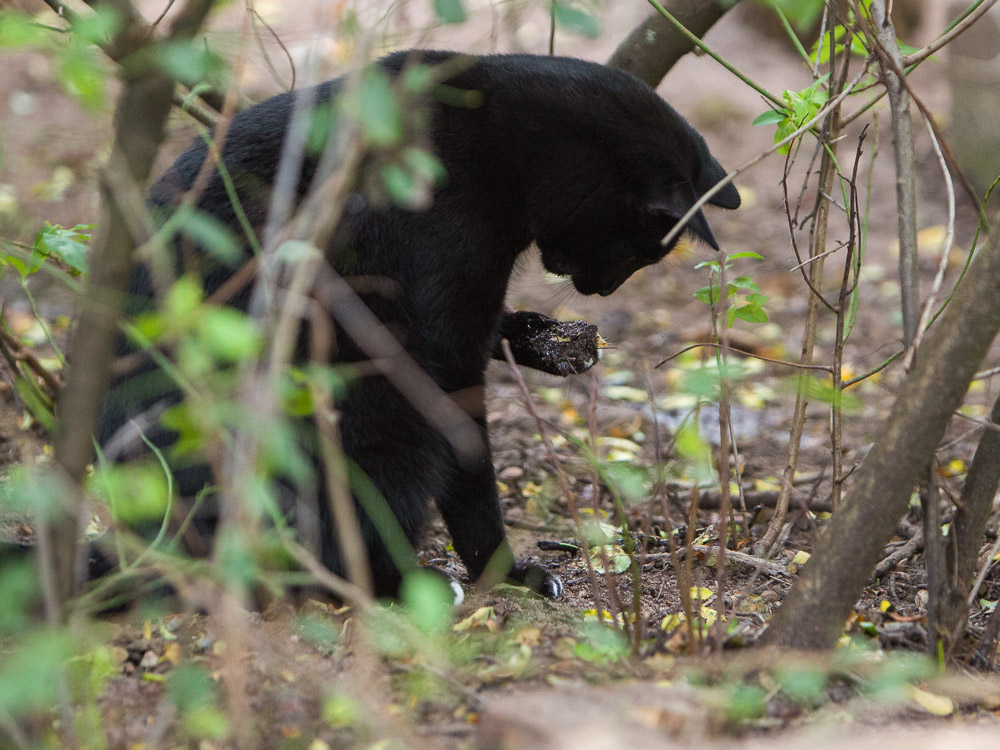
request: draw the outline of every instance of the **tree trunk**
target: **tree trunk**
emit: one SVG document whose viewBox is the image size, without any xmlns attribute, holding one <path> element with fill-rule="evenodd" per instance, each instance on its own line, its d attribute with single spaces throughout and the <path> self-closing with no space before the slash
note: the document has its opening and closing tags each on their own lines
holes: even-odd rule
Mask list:
<svg viewBox="0 0 1000 750">
<path fill-rule="evenodd" d="M 658 12 L 654 12 L 636 27 L 618 47 L 608 61 L 608 66 L 630 72 L 655 88 L 678 60 L 695 46 L 665 17 Z M 702 37 L 729 9 L 737 4 L 739 0 L 731 3 L 714 0 L 665 0 L 662 4 L 681 24 L 698 37 Z"/>
<path fill-rule="evenodd" d="M 135 243 L 127 216 L 127 199 L 142 193 L 163 136 L 164 126 L 170 110 L 174 82 L 159 66 L 131 77 L 127 72 L 115 114 L 116 130 L 109 164 L 101 178 L 103 212 L 95 242 L 81 312 L 70 343 L 71 366 L 59 403 L 59 431 L 55 440 L 55 458 L 73 485 L 78 486 L 93 455 L 92 440 L 103 395 L 108 385 L 113 354 L 112 344 Z M 67 498 L 61 513 L 42 526 L 48 538 L 42 545 L 51 551 L 53 565 L 50 573 L 61 606 L 74 593 L 77 577 L 75 549 L 80 527 L 78 498 Z M 142 32 L 146 24 L 127 0 L 116 0 L 102 3 L 117 11 L 127 23 L 111 44 L 122 57 L 149 43 Z M 196 33 L 214 0 L 190 0 L 173 22 L 171 39 L 189 39 Z"/>
<path fill-rule="evenodd" d="M 810 559 L 762 638 L 763 643 L 793 648 L 819 649 L 832 647 L 884 547 L 904 512 L 920 474 L 930 461 L 977 368 L 1000 327 L 1000 305 L 993 304 L 1000 281 L 1000 232 L 994 232 L 974 259 L 968 273 L 951 302 L 918 351 L 915 367 L 905 380 L 890 415 L 877 436 L 874 446 L 862 464 L 842 510 L 830 521 Z"/>
<path fill-rule="evenodd" d="M 986 428 L 982 435 L 967 476 L 955 513 L 948 541 L 947 567 L 949 588 L 946 601 L 942 602 L 941 627 L 946 646 L 950 653 L 960 635 L 968 616 L 967 600 L 974 580 L 979 550 L 985 540 L 985 528 L 993 507 L 994 498 L 1000 485 L 1000 430 Z M 990 421 L 995 424 L 1000 423 L 1000 396 L 991 408 Z"/>
</svg>

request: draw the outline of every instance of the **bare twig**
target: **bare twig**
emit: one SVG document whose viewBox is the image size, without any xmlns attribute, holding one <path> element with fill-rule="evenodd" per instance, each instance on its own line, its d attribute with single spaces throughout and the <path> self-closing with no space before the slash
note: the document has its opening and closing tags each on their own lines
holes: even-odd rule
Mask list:
<svg viewBox="0 0 1000 750">
<path fill-rule="evenodd" d="M 926 301 L 923 305 L 922 312 L 914 344 L 914 350 L 918 348 L 929 324 L 933 309 L 937 301 L 937 296 L 940 291 L 951 253 L 955 227 L 956 201 L 953 181 L 940 145 L 930 121 L 925 119 L 929 136 L 940 166 L 946 190 L 948 210 L 946 230 L 936 274 Z"/>
<path fill-rule="evenodd" d="M 873 575 L 876 578 L 883 578 L 889 573 L 901 562 L 911 557 L 919 552 L 923 546 L 924 537 L 923 530 L 919 527 L 914 527 L 913 532 L 904 544 L 898 547 L 891 553 L 881 560 L 875 568 Z"/>
<path fill-rule="evenodd" d="M 792 143 L 801 136 L 812 129 L 815 124 L 829 115 L 831 111 L 838 107 L 849 94 L 853 93 L 854 89 L 867 73 L 867 64 L 862 69 L 841 92 L 831 99 L 811 118 L 790 134 L 736 169 L 729 173 L 698 198 L 672 229 L 661 240 L 661 245 L 669 245 L 685 228 L 690 220 L 700 210 L 720 191 L 738 176 L 783 147 Z"/>
<path fill-rule="evenodd" d="M 766 357 L 730 345 L 730 351 L 736 353 L 741 354 L 754 359 L 797 369 L 816 370 L 827 372 L 831 372 L 831 367 L 826 365 L 819 365 L 805 364 Z M 682 355 L 688 351 L 703 347 L 718 348 L 721 344 L 713 342 L 701 342 L 683 348 L 668 357 L 664 358 L 655 365 L 654 369 L 658 368 Z"/>
<path fill-rule="evenodd" d="M 24 347 L 16 337 L 9 333 L 0 324 L 0 339 L 9 350 L 14 359 L 23 363 L 45 383 L 50 395 L 53 399 L 57 398 L 62 386 L 61 379 L 42 364 L 34 353 Z"/>
<path fill-rule="evenodd" d="M 927 46 L 911 54 L 901 57 L 900 63 L 908 67 L 924 60 L 948 44 L 965 31 L 981 17 L 990 10 L 997 0 L 980 0 L 970 7 L 962 18 L 958 19 L 951 29 Z"/>
<path fill-rule="evenodd" d="M 785 467 L 782 474 L 781 494 L 764 536 L 754 548 L 762 556 L 770 551 L 777 542 L 787 515 L 792 489 L 791 480 L 796 471 L 808 400 L 805 378 L 798 381 Z M 823 149 L 820 167 L 820 185 L 814 212 L 812 236 L 810 246 L 810 257 L 825 252 L 829 218 L 829 202 L 822 196 L 831 192 L 836 172 L 836 139 L 839 132 L 839 105 L 829 109 L 829 115 L 824 122 L 820 139 L 829 143 L 828 147 Z M 810 286 L 817 291 L 808 298 L 801 356 L 802 363 L 806 365 L 812 364 L 819 308 L 824 262 L 822 258 L 809 266 Z M 847 69 L 849 54 L 845 52 L 841 75 L 837 76 L 834 85 L 838 88 L 832 101 L 840 101 L 845 93 L 853 87 L 844 85 Z M 831 66 L 835 68 L 836 58 L 831 55 Z"/>
<path fill-rule="evenodd" d="M 732 562 L 749 567 L 772 576 L 788 577 L 788 572 L 782 564 L 752 555 L 731 550 L 726 550 L 725 554 Z M 695 553 L 710 556 L 716 556 L 717 560 L 722 550 L 719 546 L 692 545 L 688 546 L 677 549 L 677 555 L 683 559 L 688 549 Z M 672 556 L 670 553 L 655 553 L 647 555 L 647 560 L 653 561 L 658 560 L 671 560 Z"/>
</svg>

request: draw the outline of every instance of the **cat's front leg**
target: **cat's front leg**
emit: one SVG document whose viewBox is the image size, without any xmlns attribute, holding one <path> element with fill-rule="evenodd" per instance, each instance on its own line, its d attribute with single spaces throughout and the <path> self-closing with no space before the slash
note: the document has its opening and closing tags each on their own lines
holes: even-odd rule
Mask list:
<svg viewBox="0 0 1000 750">
<path fill-rule="evenodd" d="M 491 357 L 500 361 L 506 360 L 500 342 L 506 338 L 510 345 L 512 357 L 517 364 L 550 374 L 564 377 L 573 374 L 581 374 L 587 371 L 600 359 L 601 347 L 606 346 L 595 325 L 580 321 L 561 321 L 530 311 L 503 311 Z"/>
<path fill-rule="evenodd" d="M 446 490 L 436 501 L 453 541 L 453 547 L 465 565 L 471 579 L 488 586 L 506 579 L 524 585 L 549 598 L 559 598 L 563 587 L 561 580 L 541 565 L 529 559 L 515 560 L 505 533 L 491 457 L 488 452 L 484 457 L 472 465 L 463 466 L 456 460 L 452 460 Z"/>
</svg>

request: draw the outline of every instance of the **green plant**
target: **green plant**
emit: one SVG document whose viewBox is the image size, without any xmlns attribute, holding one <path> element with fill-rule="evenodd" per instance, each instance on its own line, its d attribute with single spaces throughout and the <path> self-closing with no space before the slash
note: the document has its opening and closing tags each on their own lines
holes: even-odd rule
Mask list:
<svg viewBox="0 0 1000 750">
<path fill-rule="evenodd" d="M 752 276 L 744 275 L 729 279 L 728 273 L 736 260 L 746 258 L 763 260 L 763 256 L 753 251 L 741 251 L 726 255 L 723 261 L 704 261 L 695 266 L 699 269 L 709 269 L 710 284 L 697 290 L 693 295 L 700 301 L 713 307 L 722 304 L 727 326 L 731 327 L 736 318 L 752 323 L 763 323 L 769 320 L 764 306 L 769 298 L 762 294 L 759 286 Z"/>
</svg>

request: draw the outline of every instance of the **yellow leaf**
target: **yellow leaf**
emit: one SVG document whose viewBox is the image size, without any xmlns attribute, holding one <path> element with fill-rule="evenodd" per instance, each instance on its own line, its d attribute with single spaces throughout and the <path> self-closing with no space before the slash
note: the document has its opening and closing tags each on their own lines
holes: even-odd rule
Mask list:
<svg viewBox="0 0 1000 750">
<path fill-rule="evenodd" d="M 945 478 L 949 478 L 959 476 L 967 472 L 967 466 L 963 460 L 959 459 L 954 459 L 942 466 L 937 467 L 936 471 L 937 475 Z"/>
<path fill-rule="evenodd" d="M 541 489 L 541 485 L 531 481 L 525 483 L 521 490 L 522 496 L 529 498 L 538 494 Z"/>
<path fill-rule="evenodd" d="M 591 563 L 596 573 L 604 575 L 608 569 L 617 574 L 623 572 L 629 568 L 631 562 L 629 557 L 619 545 L 604 545 L 593 549 L 590 553 Z M 602 550 L 607 562 L 608 568 L 605 569 L 602 558 Z"/>
<path fill-rule="evenodd" d="M 755 490 L 760 492 L 769 491 L 779 491 L 781 487 L 779 480 L 773 476 L 763 479 L 755 479 L 753 482 Z"/>
<path fill-rule="evenodd" d="M 628 401 L 636 403 L 646 403 L 649 399 L 649 395 L 646 390 L 634 387 L 622 385 L 607 386 L 604 390 L 604 394 L 609 400 Z"/>
<path fill-rule="evenodd" d="M 465 632 L 477 628 L 481 628 L 493 632 L 498 631 L 498 625 L 493 607 L 487 606 L 479 608 L 470 615 L 454 625 L 452 629 L 456 632 Z"/>
<path fill-rule="evenodd" d="M 915 703 L 929 713 L 936 716 L 948 716 L 954 713 L 954 702 L 948 697 L 935 694 L 910 686 L 911 697 Z"/>
<path fill-rule="evenodd" d="M 792 562 L 800 566 L 805 564 L 810 558 L 810 553 L 802 550 L 796 552 L 792 560 Z"/>
<path fill-rule="evenodd" d="M 699 587 L 695 586 L 690 588 L 690 596 L 692 600 L 699 600 L 706 603 L 712 600 L 715 595 L 713 591 L 706 587 Z"/>
<path fill-rule="evenodd" d="M 685 614 L 681 612 L 666 615 L 661 621 L 661 629 L 667 632 L 675 629 L 681 626 L 686 620 Z"/>
<path fill-rule="evenodd" d="M 182 657 L 180 646 L 177 642 L 170 642 L 165 646 L 163 654 L 163 659 L 176 666 L 180 664 Z"/>
<path fill-rule="evenodd" d="M 579 423 L 581 419 L 579 414 L 575 408 L 571 406 L 567 406 L 561 410 L 560 421 L 566 425 L 571 425 Z"/>
<path fill-rule="evenodd" d="M 710 626 L 715 623 L 718 613 L 715 609 L 707 606 L 702 606 L 699 611 L 699 615 L 701 619 L 706 625 Z"/>
<path fill-rule="evenodd" d="M 602 609 L 599 616 L 597 610 L 593 608 L 583 611 L 583 620 L 586 622 L 594 622 L 601 621 L 610 624 L 616 622 L 608 610 Z M 618 614 L 618 624 L 624 624 L 624 619 L 621 613 Z"/>
<path fill-rule="evenodd" d="M 519 631 L 515 637 L 515 641 L 520 644 L 530 646 L 538 646 L 540 643 L 541 631 L 538 627 L 532 626 L 527 626 Z"/>
<path fill-rule="evenodd" d="M 596 440 L 598 448 L 604 448 L 615 449 L 633 454 L 637 454 L 641 452 L 641 446 L 632 440 L 622 438 L 606 436 L 599 436 Z"/>
</svg>

